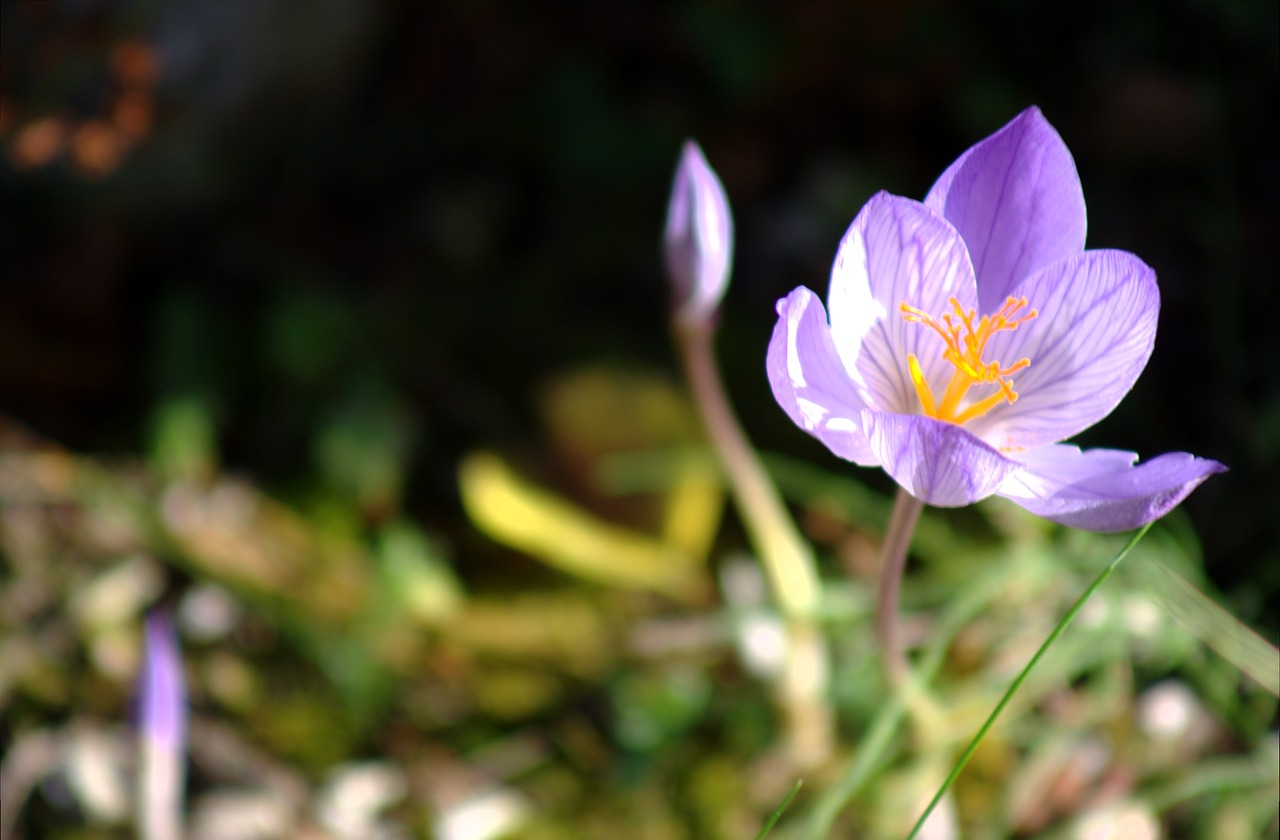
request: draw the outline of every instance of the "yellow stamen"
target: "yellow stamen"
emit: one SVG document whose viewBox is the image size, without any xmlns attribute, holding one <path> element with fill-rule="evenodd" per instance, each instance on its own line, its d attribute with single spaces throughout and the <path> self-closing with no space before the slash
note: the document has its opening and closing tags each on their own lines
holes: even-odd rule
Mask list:
<svg viewBox="0 0 1280 840">
<path fill-rule="evenodd" d="M 908 353 L 908 362 L 910 374 L 926 415 L 936 416 L 935 402 L 930 387 L 925 379 L 916 355 Z"/>
<path fill-rule="evenodd" d="M 975 327 L 976 310 L 964 310 L 956 298 L 950 297 L 951 310 L 938 319 L 904 302 L 899 305 L 903 320 L 929 327 L 943 339 L 945 346 L 941 356 L 953 365 L 955 370 L 940 403 L 935 402 L 932 391 L 914 354 L 908 354 L 909 371 L 925 415 L 956 424 L 962 424 L 983 415 L 1002 402 L 1015 403 L 1017 395 L 1008 376 L 1031 365 L 1027 357 L 1006 366 L 982 360 L 990 338 L 997 332 L 1016 329 L 1020 325 L 1038 316 L 1036 309 L 1018 315 L 1028 304 L 1027 298 L 1008 297 L 1002 308 L 992 315 L 980 317 Z M 997 386 L 996 391 L 967 405 L 962 404 L 971 387 L 978 384 Z"/>
</svg>

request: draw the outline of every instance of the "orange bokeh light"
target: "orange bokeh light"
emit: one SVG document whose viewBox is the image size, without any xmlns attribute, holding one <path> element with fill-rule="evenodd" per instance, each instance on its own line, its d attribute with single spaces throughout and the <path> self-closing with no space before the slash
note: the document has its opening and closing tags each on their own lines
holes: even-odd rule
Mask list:
<svg viewBox="0 0 1280 840">
<path fill-rule="evenodd" d="M 133 141 L 141 140 L 148 132 L 152 123 L 153 109 L 151 98 L 144 93 L 128 91 L 121 94 L 112 107 L 112 122 L 121 132 Z"/>
<path fill-rule="evenodd" d="M 10 158 L 17 169 L 27 169 L 43 166 L 55 158 L 64 148 L 69 130 L 67 122 L 63 117 L 46 117 L 28 124 L 18 132 L 10 148 Z"/>
<path fill-rule="evenodd" d="M 96 177 L 106 175 L 117 167 L 123 158 L 127 145 L 127 140 L 115 126 L 104 121 L 94 120 L 83 125 L 75 132 L 72 148 L 72 154 L 75 161 L 86 174 Z"/>
<path fill-rule="evenodd" d="M 125 87 L 147 89 L 153 88 L 159 76 L 160 65 L 155 50 L 150 46 L 140 41 L 128 41 L 115 48 L 112 54 L 112 64 L 116 73 Z"/>
</svg>

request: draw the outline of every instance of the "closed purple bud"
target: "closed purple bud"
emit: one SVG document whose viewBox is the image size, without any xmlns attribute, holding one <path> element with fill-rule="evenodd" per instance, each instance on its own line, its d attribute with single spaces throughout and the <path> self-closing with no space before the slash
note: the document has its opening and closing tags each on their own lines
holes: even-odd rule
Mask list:
<svg viewBox="0 0 1280 840">
<path fill-rule="evenodd" d="M 733 224 L 727 198 L 718 178 L 695 141 L 686 141 L 673 184 L 664 239 L 664 245 L 667 268 L 674 287 L 674 309 L 678 320 L 687 324 L 703 323 L 714 313 L 726 288 L 731 268 L 733 243 Z"/>
<path fill-rule="evenodd" d="M 167 614 L 158 610 L 147 617 L 145 629 L 145 658 L 143 666 L 140 707 L 140 726 L 142 736 L 166 750 L 180 751 L 185 748 L 187 724 L 187 704 L 182 662 L 174 629 Z"/>
</svg>

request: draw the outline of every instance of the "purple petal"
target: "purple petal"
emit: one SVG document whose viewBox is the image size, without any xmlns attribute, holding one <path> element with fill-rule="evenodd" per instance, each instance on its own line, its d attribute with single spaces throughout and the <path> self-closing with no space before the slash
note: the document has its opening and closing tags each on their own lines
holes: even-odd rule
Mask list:
<svg viewBox="0 0 1280 840">
<path fill-rule="evenodd" d="M 1011 376 L 1019 398 L 1012 404 L 1002 404 L 972 424 L 974 432 L 989 441 L 1029 448 L 1068 439 L 1108 415 L 1130 390 L 1146 364 L 1154 344 L 1160 298 L 1153 271 L 1134 255 L 1119 251 L 1088 251 L 1054 264 L 1014 289 L 1016 295 L 1024 295 L 1040 315 L 1012 331 L 997 333 L 989 343 L 985 358 L 1006 364 L 1029 357 L 1031 366 Z"/>
<path fill-rule="evenodd" d="M 861 416 L 865 407 L 847 373 L 832 341 L 825 310 L 815 294 L 805 287 L 799 287 L 777 303 L 779 319 L 774 329 L 767 353 L 767 371 L 775 398 L 795 423 L 821 441 L 836 455 L 867 467 L 879 464 L 871 452 L 861 427 Z"/>
<path fill-rule="evenodd" d="M 144 736 L 171 750 L 180 750 L 184 748 L 186 737 L 187 711 L 183 666 L 174 629 L 167 615 L 162 612 L 153 612 L 146 618 L 145 633 L 145 657 L 143 665 L 140 705 L 140 726 Z"/>
<path fill-rule="evenodd" d="M 732 260 L 733 226 L 727 198 L 722 185 L 695 142 L 687 140 L 673 183 L 664 238 L 664 246 L 668 272 L 675 288 L 675 305 L 679 319 L 696 321 L 707 318 L 718 306 L 726 288 Z"/>
<path fill-rule="evenodd" d="M 968 150 L 947 169 L 932 188 L 924 201 L 954 225 L 966 242 L 977 278 L 981 313 L 996 311 L 1016 284 L 1031 273 L 1059 259 L 1084 250 L 1086 221 L 1084 198 L 1073 158 L 1059 135 L 1035 106 L 1023 111 L 1006 126 Z"/>
<path fill-rule="evenodd" d="M 920 415 L 904 415 L 869 411 L 863 413 L 863 424 L 871 449 L 890 476 L 915 497 L 931 505 L 943 507 L 955 507 L 967 505 L 993 494 L 1007 476 L 1021 467 L 959 426 Z"/>
<path fill-rule="evenodd" d="M 1007 478 L 997 492 L 1034 513 L 1061 524 L 1093 531 L 1108 532 L 1130 530 L 1164 516 L 1210 475 L 1225 471 L 1227 467 L 1215 461 L 1180 452 L 1163 454 L 1136 466 L 1137 454 L 1117 450 L 1097 449 L 1083 451 L 1072 445 L 1054 445 L 1032 449 L 1018 457 L 1025 466 Z"/>
<path fill-rule="evenodd" d="M 920 409 L 919 399 L 909 374 L 907 354 L 915 353 L 928 383 L 940 394 L 951 377 L 953 367 L 942 358 L 944 343 L 931 330 L 903 320 L 900 305 L 906 303 L 936 317 L 948 308 L 948 298 L 955 296 L 965 308 L 977 305 L 972 268 L 962 240 L 950 224 L 921 203 L 882 192 L 872 197 L 859 213 L 841 242 L 832 272 L 829 300 L 833 340 L 865 403 L 874 410 L 908 414 Z"/>
</svg>

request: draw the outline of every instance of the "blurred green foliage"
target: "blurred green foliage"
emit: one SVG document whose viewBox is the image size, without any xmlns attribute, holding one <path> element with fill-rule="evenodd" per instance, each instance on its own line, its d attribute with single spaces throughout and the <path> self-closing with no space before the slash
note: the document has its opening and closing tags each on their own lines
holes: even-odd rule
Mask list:
<svg viewBox="0 0 1280 840">
<path fill-rule="evenodd" d="M 515 836 L 591 837 L 620 813 L 635 818 L 625 837 L 750 837 L 796 779 L 776 747 L 777 725 L 767 689 L 742 654 L 772 610 L 735 603 L 734 587 L 723 588 L 724 603 L 657 597 L 622 579 L 603 586 L 552 570 L 521 586 L 490 591 L 461 583 L 449 567 L 463 558 L 407 521 L 392 522 L 354 543 L 221 474 L 170 478 L 133 462 L 106 464 L 30 443 L 7 447 L 0 464 L 0 547 L 9 561 L 4 594 L 3 702 L 9 743 L 3 771 L 17 798 L 33 797 L 16 824 L 34 832 L 64 826 L 68 836 L 115 837 L 120 823 L 88 796 L 75 768 L 88 749 L 123 775 L 128 747 L 107 720 L 126 718 L 137 668 L 141 612 L 169 587 L 182 631 L 193 706 L 191 824 L 197 838 L 250 804 L 228 802 L 225 793 L 246 782 L 325 820 L 326 778 L 357 771 L 356 757 L 396 779 L 391 811 L 369 817 L 385 828 L 435 825 L 425 836 L 450 837 L 473 806 L 508 815 Z M 951 814 L 966 837 L 1078 832 L 1088 820 L 1130 819 L 1188 837 L 1253 837 L 1274 820 L 1277 699 L 1199 643 L 1196 620 L 1162 609 L 1160 575 L 1175 569 L 1203 586 L 1196 547 L 1177 512 L 1142 542 L 1036 670 L 956 786 Z M 1057 529 L 1010 506 L 983 506 L 978 520 L 926 514 L 915 573 L 906 581 L 904 625 L 936 704 L 926 723 L 892 734 L 903 722 L 886 699 L 870 631 L 874 571 L 863 564 L 886 502 L 846 475 L 805 466 L 811 478 L 789 492 L 828 566 L 822 615 L 833 649 L 833 697 L 847 743 L 832 766 L 814 769 L 776 836 L 798 838 L 812 808 L 832 795 L 846 757 L 874 756 L 830 836 L 899 837 L 1002 691 L 1122 539 Z M 58 788 L 79 803 L 78 818 L 59 808 Z M 586 468 L 616 474 L 617 462 L 598 455 Z M 42 737 L 57 745 L 42 756 L 31 746 Z M 354 836 L 327 822 L 326 837 Z M 652 483 L 643 495 L 678 491 Z"/>
</svg>

